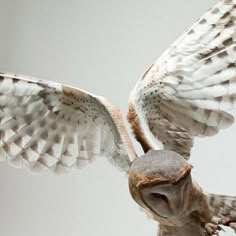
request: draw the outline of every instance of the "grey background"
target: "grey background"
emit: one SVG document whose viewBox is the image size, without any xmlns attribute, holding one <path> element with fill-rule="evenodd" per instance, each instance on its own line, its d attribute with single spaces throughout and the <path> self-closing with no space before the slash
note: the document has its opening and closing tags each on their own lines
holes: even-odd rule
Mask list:
<svg viewBox="0 0 236 236">
<path fill-rule="evenodd" d="M 106 97 L 120 108 L 125 119 L 126 116 L 128 95 L 143 71 L 190 25 L 211 6 L 217 2 L 216 0 L 183 0 L 179 1 L 149 0 L 99 0 L 72 0 L 68 1 L 48 0 L 0 0 L 0 70 L 28 75 L 72 85 Z M 157 225 L 154 221 L 148 220 L 131 198 L 129 194 L 126 177 L 110 165 L 105 160 L 101 160 L 80 171 L 74 171 L 67 176 L 56 177 L 49 174 L 41 176 L 30 175 L 26 169 L 21 170 L 10 167 L 5 163 L 0 163 L 0 235 L 7 236 L 49 236 L 101 235 L 105 236 L 132 235 L 139 236 L 150 235 L 156 235 Z M 191 162 L 194 166 L 193 175 L 206 191 L 236 195 L 235 181 L 236 177 L 235 166 L 235 137 L 236 125 L 231 128 L 223 131 L 217 137 L 196 140 L 192 155 Z M 142 153 L 137 143 L 135 143 L 138 153 Z M 228 231 L 226 235 L 233 235 L 232 231 Z"/>
</svg>

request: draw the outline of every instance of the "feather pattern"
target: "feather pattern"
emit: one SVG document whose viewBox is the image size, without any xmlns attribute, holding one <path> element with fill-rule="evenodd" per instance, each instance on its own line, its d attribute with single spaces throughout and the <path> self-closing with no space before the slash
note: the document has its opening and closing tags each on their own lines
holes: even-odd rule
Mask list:
<svg viewBox="0 0 236 236">
<path fill-rule="evenodd" d="M 222 217 L 227 217 L 231 219 L 231 220 L 235 222 L 236 220 L 236 197 L 234 196 L 229 196 L 213 194 L 208 194 L 207 197 L 210 208 L 214 215 Z"/>
<path fill-rule="evenodd" d="M 222 0 L 211 9 L 204 15 L 168 49 L 163 54 L 144 74 L 138 82 L 130 95 L 129 106 L 129 120 L 136 136 L 146 151 L 150 149 L 161 149 L 155 139 L 157 139 L 162 142 L 165 149 L 169 149 L 178 152 L 186 158 L 190 157 L 190 151 L 193 144 L 192 142 L 195 136 L 203 137 L 217 134 L 220 129 L 229 127 L 234 122 L 234 118 L 226 111 L 236 107 L 236 8 L 236 0 Z M 175 133 L 171 132 L 175 126 Z M 177 141 L 180 145 L 174 145 Z"/>
<path fill-rule="evenodd" d="M 119 110 L 104 98 L 93 95 L 81 90 L 48 81 L 29 79 L 23 76 L 4 74 L 0 74 L 0 134 L 1 138 L 0 143 L 1 160 L 8 160 L 10 164 L 16 167 L 21 167 L 28 166 L 32 172 L 40 172 L 48 169 L 58 173 L 66 171 L 74 167 L 81 167 L 98 157 L 105 157 L 116 166 L 128 172 L 130 161 L 136 156 L 124 126 Z"/>
</svg>

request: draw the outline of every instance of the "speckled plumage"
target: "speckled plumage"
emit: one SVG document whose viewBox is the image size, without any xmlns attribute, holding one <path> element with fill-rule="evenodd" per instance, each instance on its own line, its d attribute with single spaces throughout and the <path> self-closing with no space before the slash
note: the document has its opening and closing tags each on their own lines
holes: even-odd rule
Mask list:
<svg viewBox="0 0 236 236">
<path fill-rule="evenodd" d="M 201 137 L 215 135 L 221 128 L 225 128 L 233 124 L 234 118 L 224 110 L 235 108 L 236 79 L 236 59 L 236 24 L 235 20 L 236 14 L 236 1 L 227 2 L 221 0 L 216 6 L 211 9 L 201 18 L 162 55 L 144 74 L 135 87 L 130 96 L 130 122 L 135 126 L 134 133 L 139 125 L 141 129 L 150 149 L 155 149 L 160 147 L 153 141 L 156 137 L 162 142 L 165 149 L 173 150 L 189 158 L 193 139 L 196 135 Z M 133 122 L 132 113 L 135 113 L 139 122 Z M 152 132 L 146 134 L 148 129 Z M 135 136 L 140 136 L 137 132 Z"/>
<path fill-rule="evenodd" d="M 121 116 L 118 109 L 107 100 L 101 97 L 95 96 L 84 91 L 70 87 L 48 81 L 42 81 L 21 76 L 6 74 L 0 75 L 0 116 L 1 122 L 0 126 L 1 140 L 1 160 L 7 159 L 14 167 L 29 167 L 32 172 L 40 172 L 46 170 L 51 170 L 58 173 L 66 171 L 74 167 L 81 167 L 90 162 L 97 157 L 106 157 L 115 165 L 125 171 L 128 171 L 131 161 L 135 156 L 133 149 L 125 130 Z"/>
<path fill-rule="evenodd" d="M 217 218 L 222 217 L 228 217 L 236 222 L 236 197 L 231 197 L 205 193 L 196 182 L 191 179 L 190 171 L 191 167 L 187 162 L 189 158 L 193 144 L 194 137 L 205 137 L 217 134 L 220 129 L 227 128 L 234 122 L 234 117 L 226 111 L 236 107 L 236 0 L 221 0 L 181 36 L 154 64 L 150 66 L 137 83 L 130 95 L 128 119 L 131 124 L 136 138 L 142 146 L 146 154 L 137 161 L 136 155 L 120 114 L 119 110 L 106 99 L 75 88 L 48 81 L 39 80 L 11 74 L 0 74 L 0 161 L 8 160 L 10 164 L 16 167 L 28 167 L 31 171 L 39 173 L 47 169 L 57 173 L 65 172 L 75 167 L 80 167 L 90 162 L 95 158 L 105 157 L 113 164 L 129 174 L 130 192 L 136 202 L 145 209 L 149 216 L 160 223 L 160 236 L 188 236 L 203 235 L 207 232 L 211 235 L 217 231 Z M 151 149 L 153 157 L 148 159 Z M 182 191 L 186 187 L 189 193 Z M 236 225 L 231 224 L 232 228 L 236 229 Z M 155 151 L 163 148 L 165 151 Z M 166 189 L 162 186 L 167 185 Z"/>
</svg>

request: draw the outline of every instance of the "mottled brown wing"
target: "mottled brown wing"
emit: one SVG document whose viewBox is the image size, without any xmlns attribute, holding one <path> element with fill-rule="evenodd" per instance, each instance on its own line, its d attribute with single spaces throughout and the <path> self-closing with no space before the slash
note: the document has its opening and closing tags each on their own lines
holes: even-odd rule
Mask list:
<svg viewBox="0 0 236 236">
<path fill-rule="evenodd" d="M 222 217 L 227 217 L 231 219 L 232 221 L 236 222 L 236 198 L 235 196 L 231 196 L 212 194 L 208 194 L 207 196 L 209 205 L 211 210 L 215 216 Z"/>
<path fill-rule="evenodd" d="M 16 167 L 28 166 L 32 172 L 39 172 L 45 170 L 51 170 L 57 173 L 68 170 L 74 167 L 80 167 L 90 162 L 98 157 L 106 157 L 111 163 L 125 171 L 128 171 L 132 159 L 135 158 L 135 153 L 124 126 L 122 118 L 118 109 L 104 98 L 96 96 L 84 91 L 52 82 L 26 78 L 25 76 L 21 76 L 5 74 L 0 74 L 0 160 L 8 160 L 10 164 Z"/>
<path fill-rule="evenodd" d="M 193 144 L 193 140 L 195 136 L 201 137 L 215 135 L 220 129 L 228 127 L 233 123 L 234 118 L 225 111 L 236 107 L 236 12 L 236 0 L 225 0 L 220 2 L 210 10 L 202 17 L 182 36 L 146 71 L 136 85 L 130 96 L 129 105 L 129 120 L 132 126 L 137 139 L 140 141 L 145 151 L 152 149 L 159 149 L 160 147 L 157 140 L 161 141 L 165 149 L 173 150 L 187 158 L 190 156 L 190 151 Z"/>
</svg>

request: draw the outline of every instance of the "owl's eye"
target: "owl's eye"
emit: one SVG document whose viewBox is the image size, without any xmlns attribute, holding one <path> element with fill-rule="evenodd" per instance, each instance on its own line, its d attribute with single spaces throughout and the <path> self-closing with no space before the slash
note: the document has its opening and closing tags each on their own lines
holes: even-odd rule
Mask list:
<svg viewBox="0 0 236 236">
<path fill-rule="evenodd" d="M 162 198 L 160 197 L 166 197 L 164 195 L 157 193 L 152 193 L 153 196 L 158 198 L 158 197 Z"/>
<path fill-rule="evenodd" d="M 152 197 L 153 196 L 156 198 L 164 200 L 167 202 L 168 202 L 168 200 L 166 196 L 162 194 L 156 193 L 152 193 Z"/>
</svg>

